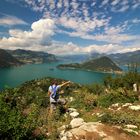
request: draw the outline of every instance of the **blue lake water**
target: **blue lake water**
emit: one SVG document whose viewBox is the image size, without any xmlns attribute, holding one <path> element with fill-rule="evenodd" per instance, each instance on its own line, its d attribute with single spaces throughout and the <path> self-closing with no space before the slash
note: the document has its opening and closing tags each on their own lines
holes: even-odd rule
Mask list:
<svg viewBox="0 0 140 140">
<path fill-rule="evenodd" d="M 14 87 L 15 87 L 25 82 L 30 80 L 39 78 L 48 77 L 59 78 L 72 81 L 77 83 L 84 84 L 98 83 L 102 82 L 104 78 L 111 74 L 105 73 L 95 72 L 91 71 L 77 70 L 61 70 L 56 68 L 56 66 L 61 62 L 54 62 L 56 63 L 42 64 L 31 64 L 25 65 L 18 67 L 8 68 L 4 69 L 0 69 L 0 90 L 4 89 L 5 86 Z"/>
</svg>

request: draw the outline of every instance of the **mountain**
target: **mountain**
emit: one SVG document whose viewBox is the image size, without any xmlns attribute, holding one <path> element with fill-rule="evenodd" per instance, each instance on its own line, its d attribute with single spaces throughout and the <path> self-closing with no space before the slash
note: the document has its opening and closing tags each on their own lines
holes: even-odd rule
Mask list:
<svg viewBox="0 0 140 140">
<path fill-rule="evenodd" d="M 20 61 L 24 63 L 45 63 L 57 61 L 55 55 L 44 52 L 39 52 L 27 50 L 18 49 L 16 50 L 8 50 L 9 53 Z"/>
<path fill-rule="evenodd" d="M 126 65 L 132 63 L 136 63 L 140 65 L 140 50 L 137 51 L 124 53 L 111 54 L 107 56 L 110 58 L 115 62 L 120 65 Z"/>
<path fill-rule="evenodd" d="M 88 59 L 89 58 L 88 54 L 75 54 L 73 55 L 69 55 L 57 56 L 57 57 L 61 62 L 61 60 L 69 62 L 82 62 Z"/>
<path fill-rule="evenodd" d="M 68 55 L 58 56 L 59 61 L 60 60 L 66 61 L 69 62 L 67 61 L 72 62 L 76 62 L 77 63 L 86 61 L 95 58 L 93 59 L 97 58 L 101 58 L 99 57 L 104 56 L 104 54 L 94 53 L 96 52 L 92 52 L 88 54 L 80 54 Z"/>
<path fill-rule="evenodd" d="M 105 56 L 95 59 L 92 59 L 83 63 L 79 63 L 65 64 L 58 65 L 58 68 L 63 69 L 68 68 L 73 69 L 75 68 L 80 69 L 91 70 L 95 71 L 108 72 L 115 72 L 119 71 L 118 72 L 122 71 L 121 68 L 120 68 L 109 58 Z"/>
<path fill-rule="evenodd" d="M 19 61 L 6 51 L 2 49 L 0 49 L 0 68 L 2 68 L 14 66 L 18 66 L 22 64 L 20 61 Z"/>
</svg>

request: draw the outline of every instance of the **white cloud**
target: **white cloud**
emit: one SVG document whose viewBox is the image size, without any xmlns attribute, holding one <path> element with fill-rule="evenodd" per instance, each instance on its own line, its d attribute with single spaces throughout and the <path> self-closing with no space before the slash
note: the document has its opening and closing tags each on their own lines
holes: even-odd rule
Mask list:
<svg viewBox="0 0 140 140">
<path fill-rule="evenodd" d="M 87 27 L 86 29 L 86 25 L 84 29 L 84 25 L 77 22 L 74 22 L 72 25 L 72 21 L 70 25 L 73 27 L 74 31 L 70 32 L 61 30 L 57 31 L 60 33 L 63 33 L 68 35 L 72 37 L 78 37 L 82 39 L 91 40 L 102 42 L 111 43 L 115 43 L 120 44 L 124 42 L 131 41 L 135 41 L 140 39 L 140 35 L 131 35 L 124 33 L 128 27 L 128 22 L 125 22 L 124 24 L 116 26 L 111 26 L 113 27 L 108 26 L 108 22 L 105 24 L 99 24 L 100 22 L 99 23 L 97 22 L 92 22 L 92 24 L 87 23 Z M 98 27 L 104 27 L 104 33 L 96 34 L 93 35 L 88 33 L 88 31 L 93 31 L 94 33 L 94 29 Z M 139 22 L 138 18 L 137 20 L 136 18 L 135 20 L 133 20 L 134 23 Z M 69 27 L 69 24 L 66 22 L 67 27 Z M 95 23 L 98 23 L 97 26 Z M 82 29 L 79 27 L 83 27 Z M 78 28 L 77 30 L 75 29 Z"/>
<path fill-rule="evenodd" d="M 139 2 L 138 4 L 135 4 L 131 7 L 134 9 L 135 9 L 140 6 Z"/>
<path fill-rule="evenodd" d="M 96 18 L 92 19 L 94 20 L 89 20 L 85 21 L 79 18 L 73 18 L 61 17 L 60 19 L 59 17 L 58 25 L 59 23 L 62 27 L 63 26 L 67 28 L 70 28 L 78 32 L 87 32 L 91 31 L 90 32 L 95 30 L 95 28 L 97 28 L 107 26 L 110 19 L 111 18 L 105 19 L 100 19 L 100 20 Z"/>
<path fill-rule="evenodd" d="M 111 17 L 108 18 L 107 11 L 103 11 L 107 8 L 111 8 L 112 12 L 124 12 L 131 8 L 135 9 L 135 8 L 139 7 L 140 3 L 136 0 L 131 6 L 131 1 L 126 0 L 122 1 L 118 0 L 109 1 L 111 0 L 102 0 L 99 7 L 96 0 L 88 0 L 92 5 L 88 5 L 86 0 L 80 0 L 82 1 L 74 0 L 58 0 L 58 3 L 54 0 L 35 0 L 37 1 L 29 0 L 25 0 L 28 5 L 35 11 L 40 11 L 43 15 L 44 19 L 34 22 L 31 26 L 30 31 L 15 30 L 9 30 L 10 37 L 5 38 L 3 37 L 0 41 L 0 47 L 8 49 L 15 49 L 19 48 L 26 49 L 47 51 L 51 53 L 59 54 L 76 53 L 87 53 L 92 51 L 109 53 L 112 52 L 118 52 L 118 50 L 123 51 L 127 51 L 131 49 L 134 50 L 139 48 L 134 46 L 127 48 L 117 44 L 121 44 L 125 42 L 130 41 L 134 42 L 140 39 L 140 35 L 131 35 L 126 33 L 130 23 L 136 24 L 140 23 L 140 20 L 136 18 L 132 20 L 127 21 L 122 25 L 111 26 Z M 82 39 L 97 41 L 107 43 L 107 45 L 93 45 L 82 47 L 77 46 L 77 45 L 70 42 L 66 44 L 61 43 L 52 41 L 51 45 L 50 42 L 51 38 L 55 33 L 55 32 L 67 34 L 68 36 L 75 37 Z M 3 19 L 0 19 L 0 25 L 12 25 L 21 24 L 26 25 L 28 24 L 24 21 L 15 17 L 10 17 L 9 20 L 7 18 Z M 103 7 L 102 13 L 95 9 L 100 8 Z M 90 14 L 89 10 L 92 6 L 93 10 Z M 63 28 L 56 28 L 60 26 L 65 27 Z M 83 4 L 79 4 L 80 1 Z"/>
<path fill-rule="evenodd" d="M 61 8 L 63 4 L 63 2 L 64 1 L 60 0 L 57 2 L 57 8 Z"/>
<path fill-rule="evenodd" d="M 103 6 L 107 4 L 108 4 L 109 0 L 103 0 L 101 4 L 101 6 Z"/>
<path fill-rule="evenodd" d="M 25 1 L 29 7 L 30 5 L 34 11 L 39 11 L 40 12 L 44 11 L 45 7 L 46 7 L 47 1 L 45 0 L 40 0 L 36 1 L 30 0 L 25 0 Z"/>
<path fill-rule="evenodd" d="M 7 37 L 3 37 L 0 41 L 0 48 L 13 49 L 21 48 L 26 49 L 26 48 L 30 49 L 31 48 L 35 50 L 37 50 L 41 49 L 41 46 L 43 46 L 47 45 L 50 38 L 50 37 L 54 35 L 54 31 L 55 27 L 54 21 L 50 19 L 41 19 L 38 21 L 34 22 L 31 26 L 31 31 L 14 30 L 9 30 L 9 33 L 10 37 L 6 38 Z"/>
<path fill-rule="evenodd" d="M 136 18 L 132 20 L 132 24 L 133 23 L 137 24 L 140 23 L 140 19 Z"/>
<path fill-rule="evenodd" d="M 0 19 L 0 25 L 3 26 L 7 26 L 20 25 L 28 25 L 28 23 L 24 21 L 23 20 L 18 18 L 14 16 L 7 15 L 3 14 L 5 15 L 1 18 Z"/>
<path fill-rule="evenodd" d="M 113 6 L 111 9 L 113 12 L 123 12 L 127 11 L 130 7 L 129 5 L 122 5 L 121 8 L 118 8 Z"/>
<path fill-rule="evenodd" d="M 129 9 L 129 5 L 126 5 L 124 6 L 118 10 L 116 11 L 120 12 L 124 12 L 128 10 Z"/>
<path fill-rule="evenodd" d="M 116 5 L 121 1 L 119 0 L 113 0 L 111 4 L 111 5 L 115 6 Z"/>
<path fill-rule="evenodd" d="M 93 52 L 104 53 L 110 54 L 113 53 L 122 53 L 129 52 L 133 51 L 140 50 L 140 46 L 139 48 L 138 44 L 134 46 L 126 46 L 128 47 L 121 45 L 113 44 L 99 45 L 95 45 L 95 44 L 83 47 L 81 47 L 77 45 L 72 43 L 73 42 L 68 42 L 67 44 L 63 44 L 58 42 L 56 44 L 56 42 L 52 44 L 52 46 L 48 47 L 50 48 L 46 50 L 50 53 L 52 53 L 58 55 L 63 55 L 80 54 L 85 54 Z"/>
<path fill-rule="evenodd" d="M 0 48 L 7 49 L 24 49 L 38 51 L 44 51 L 58 55 L 70 54 L 87 53 L 93 52 L 106 53 L 123 52 L 132 51 L 140 49 L 140 47 L 136 44 L 140 43 L 138 42 L 134 45 L 136 46 L 130 46 L 126 47 L 115 43 L 109 43 L 105 45 L 95 45 L 95 44 L 83 47 L 81 47 L 71 42 L 65 43 L 56 42 L 52 41 L 50 44 L 50 37 L 54 35 L 55 23 L 56 22 L 51 19 L 40 19 L 32 24 L 31 27 L 31 31 L 13 30 L 9 30 L 9 33 L 10 37 L 6 38 L 7 37 L 3 37 L 0 41 Z M 121 31 L 119 27 L 115 28 L 111 27 L 113 28 L 106 28 L 106 30 L 109 30 L 108 34 L 104 35 L 97 35 L 95 36 L 86 34 L 86 32 L 76 32 L 74 32 L 69 35 L 77 36 L 81 36 L 81 38 L 97 40 L 102 41 L 106 41 L 110 42 L 111 39 L 112 41 L 113 42 L 118 42 L 124 40 L 132 40 L 136 39 L 137 36 L 120 35 L 115 36 L 115 34 L 119 34 Z"/>
</svg>

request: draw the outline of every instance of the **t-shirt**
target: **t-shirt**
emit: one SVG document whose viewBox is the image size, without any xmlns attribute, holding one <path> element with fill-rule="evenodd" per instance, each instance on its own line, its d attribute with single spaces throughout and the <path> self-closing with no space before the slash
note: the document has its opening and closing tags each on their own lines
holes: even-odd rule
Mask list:
<svg viewBox="0 0 140 140">
<path fill-rule="evenodd" d="M 49 88 L 49 92 L 51 93 L 50 96 L 50 102 L 56 102 L 56 100 L 51 97 L 51 96 L 53 92 L 54 87 L 56 90 L 57 96 L 58 94 L 58 90 L 62 87 L 59 85 L 51 85 Z"/>
</svg>

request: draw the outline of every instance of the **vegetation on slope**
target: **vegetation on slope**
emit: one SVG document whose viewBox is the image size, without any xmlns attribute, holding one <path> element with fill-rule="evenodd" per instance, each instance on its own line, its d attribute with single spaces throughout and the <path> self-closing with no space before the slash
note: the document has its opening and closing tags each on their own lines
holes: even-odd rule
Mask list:
<svg viewBox="0 0 140 140">
<path fill-rule="evenodd" d="M 67 68 L 75 68 L 89 70 L 97 71 L 106 72 L 122 71 L 121 68 L 118 67 L 112 60 L 107 57 L 103 56 L 105 57 L 101 57 L 97 59 L 93 59 L 80 64 L 78 63 L 68 64 L 64 64 L 58 65 L 58 68 L 64 69 Z"/>
<path fill-rule="evenodd" d="M 83 86 L 75 84 L 74 83 L 65 88 L 59 92 L 63 92 L 66 94 L 62 95 L 69 101 L 65 107 L 60 106 L 52 116 L 50 116 L 49 111 L 49 98 L 47 95 L 47 91 L 49 86 L 53 80 L 52 78 L 45 78 L 38 80 L 38 79 L 30 81 L 25 83 L 19 87 L 15 88 L 10 88 L 6 89 L 0 93 L 0 138 L 3 139 L 55 139 L 59 139 L 59 135 L 58 128 L 64 124 L 67 124 L 70 120 L 70 118 L 65 116 L 65 112 L 68 107 L 73 107 L 77 109 L 81 116 L 87 121 L 101 121 L 105 123 L 120 125 L 129 124 L 134 124 L 138 126 L 138 129 L 140 129 L 140 113 L 138 112 L 131 111 L 127 109 L 112 112 L 108 109 L 112 104 L 119 103 L 119 104 L 130 103 L 137 104 L 139 99 L 138 93 L 132 90 L 133 83 L 140 84 L 140 74 L 135 72 L 130 72 L 125 75 L 121 75 L 115 78 L 109 77 L 104 80 L 104 84 L 98 84 Z M 95 114 L 97 110 L 105 115 L 99 117 Z M 59 84 L 65 80 L 58 79 Z M 69 102 L 72 96 L 74 100 Z"/>
<path fill-rule="evenodd" d="M 6 51 L 2 49 L 0 49 L 0 68 L 3 68 L 8 67 L 21 65 L 23 63 L 20 62 Z"/>
<path fill-rule="evenodd" d="M 9 53 L 20 61 L 24 63 L 45 63 L 52 62 L 56 61 L 56 59 L 55 55 L 44 52 L 39 52 L 27 50 L 16 49 L 18 50 L 14 50 L 12 51 L 10 50 L 8 51 Z"/>
<path fill-rule="evenodd" d="M 108 55 L 108 57 L 118 64 L 122 65 L 126 65 L 130 63 L 135 63 L 139 65 L 140 65 L 140 50 L 138 50 L 136 51 L 124 53 L 122 53 L 112 54 Z"/>
</svg>

